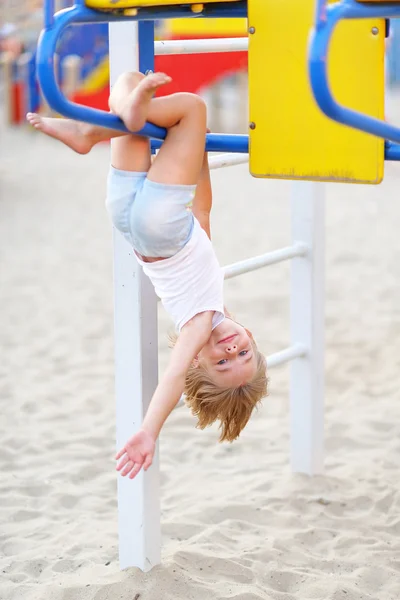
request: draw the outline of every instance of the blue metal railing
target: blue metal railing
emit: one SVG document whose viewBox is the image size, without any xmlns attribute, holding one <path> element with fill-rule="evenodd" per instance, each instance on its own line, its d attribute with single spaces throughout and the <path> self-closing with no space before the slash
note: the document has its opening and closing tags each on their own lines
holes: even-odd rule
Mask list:
<svg viewBox="0 0 400 600">
<path fill-rule="evenodd" d="M 99 12 L 86 7 L 83 0 L 77 0 L 73 8 L 65 9 L 54 15 L 54 0 L 46 0 L 44 5 L 45 25 L 39 40 L 37 55 L 37 68 L 38 76 L 44 97 L 50 106 L 62 116 L 129 133 L 121 119 L 104 111 L 76 104 L 67 99 L 59 88 L 54 70 L 54 59 L 57 43 L 65 29 L 71 24 L 99 22 L 111 22 L 131 20 L 151 21 L 155 19 L 187 17 L 203 18 L 230 17 L 247 17 L 247 7 L 245 1 L 232 4 L 220 3 L 206 5 L 201 15 L 192 12 L 190 6 L 163 8 L 144 8 L 140 10 L 140 15 L 125 16 L 118 14 Z M 232 153 L 248 152 L 248 135 L 239 135 L 208 134 L 206 147 L 208 151 L 234 152 Z M 166 130 L 149 123 L 138 133 L 157 140 L 165 140 Z"/>
<path fill-rule="evenodd" d="M 400 5 L 386 4 L 361 4 L 354 0 L 345 0 L 328 6 L 327 0 L 317 0 L 315 26 L 310 42 L 309 57 L 309 74 L 312 90 L 316 101 L 321 110 L 329 117 L 338 122 L 385 139 L 395 142 L 400 143 L 400 128 L 380 120 L 342 106 L 334 98 L 329 86 L 327 62 L 332 35 L 338 23 L 345 19 L 386 18 L 400 16 Z"/>
<path fill-rule="evenodd" d="M 37 55 L 37 73 L 44 97 L 50 106 L 60 114 L 66 117 L 121 131 L 129 132 L 119 118 L 104 111 L 79 105 L 68 100 L 60 90 L 55 73 L 54 59 L 57 43 L 65 29 L 71 24 L 133 20 L 153 22 L 157 19 L 192 17 L 197 18 L 234 18 L 247 16 L 247 2 L 206 4 L 201 14 L 192 13 L 190 6 L 140 8 L 140 15 L 125 16 L 118 14 L 96 11 L 86 7 L 83 0 L 76 0 L 74 7 L 65 9 L 54 15 L 55 5 L 54 0 L 44 0 L 44 27 L 39 40 Z M 400 142 L 400 129 L 379 120 L 339 105 L 332 96 L 329 86 L 326 63 L 331 37 L 338 22 L 343 19 L 384 18 L 400 16 L 400 7 L 392 4 L 362 5 L 353 0 L 343 0 L 339 3 L 328 6 L 327 0 L 317 0 L 315 28 L 311 40 L 309 56 L 309 72 L 312 89 L 317 103 L 323 112 L 329 117 L 341 123 L 390 140 L 385 146 L 385 159 L 390 160 L 400 160 L 400 147 L 392 142 Z M 206 150 L 219 152 L 247 153 L 249 149 L 249 136 L 242 135 L 208 134 L 207 139 Z M 149 123 L 138 133 L 152 138 L 152 148 L 158 148 L 165 137 L 167 131 Z M 148 65 L 148 56 L 145 61 Z"/>
</svg>

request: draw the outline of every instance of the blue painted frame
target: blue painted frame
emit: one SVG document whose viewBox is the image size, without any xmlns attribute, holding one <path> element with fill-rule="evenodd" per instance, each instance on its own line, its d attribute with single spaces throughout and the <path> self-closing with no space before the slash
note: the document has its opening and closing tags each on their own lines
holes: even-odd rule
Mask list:
<svg viewBox="0 0 400 600">
<path fill-rule="evenodd" d="M 46 0 L 44 6 L 44 20 L 45 26 L 39 40 L 36 60 L 38 76 L 44 97 L 50 106 L 60 114 L 66 117 L 121 131 L 129 132 L 122 121 L 116 116 L 97 109 L 82 106 L 72 102 L 65 97 L 59 88 L 54 71 L 54 58 L 57 42 L 65 28 L 72 24 L 98 22 L 111 22 L 131 20 L 140 22 L 139 39 L 143 63 L 140 64 L 141 70 L 147 70 L 149 64 L 154 65 L 154 29 L 152 35 L 151 31 L 155 19 L 175 18 L 182 17 L 206 18 L 227 17 L 234 18 L 247 16 L 247 4 L 245 0 L 231 5 L 226 3 L 206 5 L 201 14 L 191 12 L 190 6 L 140 9 L 136 16 L 125 16 L 95 11 L 86 7 L 83 0 L 77 0 L 73 7 L 60 11 L 54 15 L 54 0 Z M 247 153 L 249 146 L 248 135 L 208 134 L 207 139 L 206 150 L 220 152 Z M 139 133 L 155 140 L 164 140 L 166 135 L 166 130 L 149 123 Z M 160 147 L 161 143 L 153 143 L 154 148 Z M 152 51 L 152 61 L 149 59 Z"/>
<path fill-rule="evenodd" d="M 328 6 L 327 0 L 317 0 L 315 23 L 315 27 L 311 35 L 309 53 L 309 77 L 313 93 L 316 101 L 321 110 L 329 117 L 338 122 L 374 135 L 390 141 L 400 143 L 400 128 L 340 105 L 334 98 L 329 85 L 327 67 L 327 60 L 331 38 L 337 24 L 344 19 L 389 18 L 400 16 L 400 5 L 386 4 L 362 4 L 354 0 L 345 0 Z M 385 157 L 391 160 L 400 153 L 400 149 L 395 150 L 393 143 L 385 146 L 388 151 Z"/>
<path fill-rule="evenodd" d="M 151 48 L 155 35 L 151 33 L 154 20 L 172 18 L 247 18 L 247 0 L 241 0 L 236 3 L 222 3 L 205 4 L 202 13 L 193 13 L 190 6 L 141 8 L 136 16 L 126 16 L 96 11 L 86 7 L 83 0 L 76 0 L 75 5 L 55 14 L 55 0 L 44 0 L 44 27 L 39 40 L 37 54 L 37 71 L 44 98 L 53 109 L 66 117 L 122 131 L 128 132 L 120 119 L 103 111 L 82 106 L 67 100 L 58 87 L 54 71 L 54 56 L 57 42 L 64 30 L 71 24 L 135 20 L 139 21 L 139 34 L 141 70 L 147 70 L 149 64 L 154 64 L 154 53 Z M 318 105 L 327 116 L 339 122 L 391 140 L 385 144 L 385 159 L 390 160 L 400 160 L 400 146 L 392 142 L 400 142 L 400 129 L 378 120 L 345 108 L 336 103 L 330 91 L 327 77 L 326 58 L 332 34 L 337 23 L 342 19 L 353 19 L 375 17 L 386 18 L 400 16 L 400 8 L 389 4 L 368 6 L 360 4 L 353 0 L 343 0 L 339 3 L 327 6 L 327 0 L 317 0 L 315 29 L 311 39 L 309 58 L 309 72 L 312 89 Z M 249 153 L 249 135 L 208 134 L 206 145 L 207 151 L 241 153 Z M 152 149 L 160 148 L 167 131 L 148 122 L 139 134 L 152 138 Z"/>
</svg>

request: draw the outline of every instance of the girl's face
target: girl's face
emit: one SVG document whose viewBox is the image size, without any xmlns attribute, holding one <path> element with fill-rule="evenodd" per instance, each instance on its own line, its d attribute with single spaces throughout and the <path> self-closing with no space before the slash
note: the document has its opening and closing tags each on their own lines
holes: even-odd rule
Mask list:
<svg viewBox="0 0 400 600">
<path fill-rule="evenodd" d="M 255 375 L 257 367 L 256 355 L 253 346 L 251 333 L 242 326 L 227 317 L 223 322 L 214 329 L 207 343 L 199 353 L 196 362 L 206 370 L 216 385 L 220 387 L 237 387 L 247 384 Z"/>
</svg>

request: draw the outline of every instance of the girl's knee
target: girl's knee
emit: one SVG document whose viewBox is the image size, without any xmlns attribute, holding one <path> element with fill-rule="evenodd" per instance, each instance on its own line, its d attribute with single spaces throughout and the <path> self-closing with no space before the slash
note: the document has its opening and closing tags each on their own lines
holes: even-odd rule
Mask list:
<svg viewBox="0 0 400 600">
<path fill-rule="evenodd" d="M 200 109 L 201 107 L 205 108 L 206 104 L 202 98 L 196 94 L 188 92 L 178 92 L 174 94 L 175 98 L 179 100 L 181 106 L 190 109 L 188 108 Z"/>
<path fill-rule="evenodd" d="M 207 109 L 205 101 L 198 95 L 187 92 L 181 92 L 182 102 L 185 107 L 185 111 L 188 117 L 195 119 L 198 121 L 202 120 L 206 124 L 207 116 Z"/>
</svg>

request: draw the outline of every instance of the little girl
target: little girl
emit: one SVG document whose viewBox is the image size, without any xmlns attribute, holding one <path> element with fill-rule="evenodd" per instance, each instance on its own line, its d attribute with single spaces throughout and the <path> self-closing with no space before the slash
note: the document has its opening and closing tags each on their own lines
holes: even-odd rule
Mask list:
<svg viewBox="0 0 400 600">
<path fill-rule="evenodd" d="M 220 441 L 236 439 L 248 421 L 255 406 L 267 393 L 266 361 L 257 348 L 251 333 L 231 318 L 224 309 L 223 294 L 223 275 L 210 240 L 209 216 L 212 202 L 210 177 L 207 156 L 204 151 L 206 132 L 206 107 L 201 98 L 193 94 L 179 93 L 159 98 L 152 97 L 156 90 L 172 80 L 162 72 L 146 76 L 137 72 L 123 74 L 114 86 L 109 99 L 110 110 L 121 118 L 131 132 L 139 131 L 147 121 L 167 129 L 166 140 L 152 163 L 148 138 L 68 120 L 48 119 L 29 112 L 27 119 L 36 129 L 61 141 L 77 152 L 85 155 L 97 142 L 117 137 L 113 144 L 106 205 L 113 223 L 133 247 L 136 257 L 173 320 L 178 333 L 168 366 L 156 389 L 141 427 L 117 454 L 117 470 L 133 479 L 142 467 L 146 470 L 151 465 L 157 438 L 165 421 L 184 392 L 187 403 L 198 418 L 198 426 L 202 429 L 219 419 L 221 426 Z"/>
</svg>

